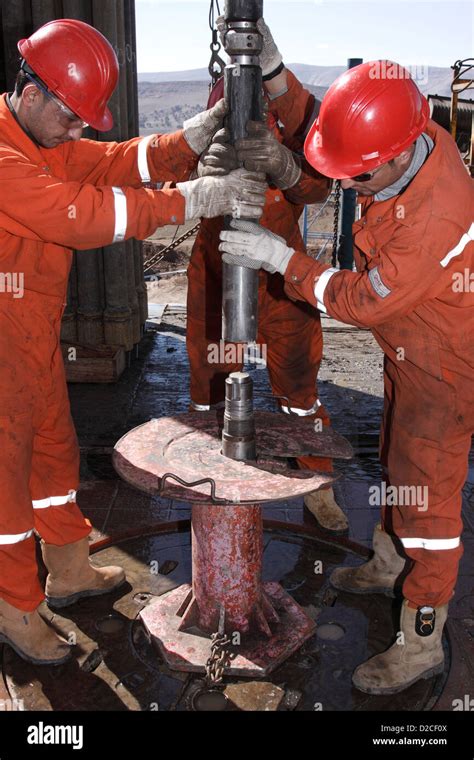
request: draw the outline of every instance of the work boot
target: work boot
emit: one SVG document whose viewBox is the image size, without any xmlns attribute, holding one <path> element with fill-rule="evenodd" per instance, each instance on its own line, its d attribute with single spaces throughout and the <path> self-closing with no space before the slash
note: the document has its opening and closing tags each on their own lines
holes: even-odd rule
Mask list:
<svg viewBox="0 0 474 760">
<path fill-rule="evenodd" d="M 65 607 L 74 603 L 84 597 L 99 595 L 111 592 L 120 586 L 125 580 L 125 574 L 122 568 L 115 566 L 108 566 L 99 568 L 92 565 L 89 558 L 89 546 L 87 537 L 78 541 L 61 546 L 54 545 L 41 542 L 43 559 L 49 573 L 47 577 L 45 590 L 47 603 L 52 609 Z"/>
<path fill-rule="evenodd" d="M 304 502 L 306 506 L 313 515 L 321 528 L 336 534 L 342 534 L 348 530 L 348 522 L 344 513 L 335 501 L 333 489 L 329 488 L 327 489 L 320 489 L 307 494 L 304 498 Z"/>
<path fill-rule="evenodd" d="M 444 671 L 444 655 L 442 643 L 442 631 L 447 618 L 448 604 L 437 608 L 425 607 L 414 609 L 408 606 L 408 601 L 404 600 L 401 611 L 400 630 L 397 636 L 397 640 L 388 650 L 371 658 L 356 668 L 353 674 L 352 681 L 359 690 L 371 694 L 394 694 L 407 688 L 420 679 L 426 679 Z"/>
<path fill-rule="evenodd" d="M 378 593 L 393 597 L 397 579 L 405 568 L 406 560 L 398 554 L 392 537 L 381 529 L 381 525 L 379 523 L 375 528 L 373 538 L 373 547 L 374 555 L 368 562 L 356 567 L 346 567 L 336 568 L 332 573 L 329 580 L 332 586 L 339 590 L 357 594 Z"/>
<path fill-rule="evenodd" d="M 32 612 L 26 612 L 9 604 L 4 600 L 0 598 L 0 643 L 8 644 L 23 659 L 36 665 L 59 665 L 68 661 L 71 657 L 71 647 L 64 639 L 57 635 L 53 628 L 47 624 L 39 614 L 37 609 Z"/>
</svg>

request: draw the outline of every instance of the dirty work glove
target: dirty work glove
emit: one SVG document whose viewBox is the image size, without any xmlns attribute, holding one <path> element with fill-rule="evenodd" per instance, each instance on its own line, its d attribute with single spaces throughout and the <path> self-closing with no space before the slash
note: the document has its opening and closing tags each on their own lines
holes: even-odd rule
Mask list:
<svg viewBox="0 0 474 760">
<path fill-rule="evenodd" d="M 301 176 L 301 165 L 298 156 L 279 142 L 273 133 L 272 133 L 263 122 L 249 121 L 246 128 L 249 137 L 241 139 L 236 142 L 237 157 L 247 170 L 265 172 L 273 184 L 283 190 L 293 187 L 299 180 Z"/>
<path fill-rule="evenodd" d="M 264 174 L 250 173 L 241 168 L 223 177 L 204 177 L 194 180 L 175 184 L 177 188 L 185 198 L 186 202 L 185 219 L 211 218 L 228 215 L 238 218 L 242 217 L 259 218 L 262 214 L 267 186 Z"/>
<path fill-rule="evenodd" d="M 284 276 L 289 262 L 295 251 L 287 246 L 286 241 L 281 237 L 253 222 L 235 219 L 231 223 L 231 230 L 221 230 L 219 250 L 224 252 L 223 260 L 233 264 L 239 264 L 242 257 L 249 261 L 258 262 L 261 267 L 272 274 L 278 272 Z M 251 266 L 242 261 L 242 266 Z"/>
<path fill-rule="evenodd" d="M 200 158 L 197 170 L 198 177 L 207 176 L 223 176 L 238 168 L 239 164 L 234 146 L 229 143 L 230 135 L 228 129 L 224 128 L 215 133 L 211 144 L 203 153 Z"/>
<path fill-rule="evenodd" d="M 266 24 L 263 18 L 257 20 L 257 27 L 263 38 L 263 48 L 260 57 L 260 64 L 263 76 L 270 74 L 278 68 L 282 61 L 282 56 L 275 43 L 269 28 Z M 227 24 L 223 15 L 217 18 L 216 24 L 219 34 L 221 43 L 224 48 L 224 37 L 227 30 Z"/>
<path fill-rule="evenodd" d="M 224 99 L 221 99 L 210 109 L 200 113 L 183 123 L 184 136 L 189 146 L 196 154 L 200 155 L 209 145 L 215 133 L 222 128 L 224 116 L 227 112 L 227 105 Z"/>
</svg>

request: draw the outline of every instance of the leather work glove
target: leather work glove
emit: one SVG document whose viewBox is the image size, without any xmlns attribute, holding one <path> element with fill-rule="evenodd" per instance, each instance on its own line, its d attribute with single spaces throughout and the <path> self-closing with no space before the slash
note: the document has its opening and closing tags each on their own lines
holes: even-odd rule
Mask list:
<svg viewBox="0 0 474 760">
<path fill-rule="evenodd" d="M 285 240 L 262 226 L 250 221 L 234 219 L 231 223 L 231 230 L 222 230 L 220 234 L 220 241 L 219 250 L 224 252 L 223 260 L 231 264 L 245 266 L 252 268 L 262 268 L 273 274 L 277 272 L 284 275 L 288 266 L 289 262 L 295 251 L 288 247 Z"/>
<path fill-rule="evenodd" d="M 183 124 L 184 137 L 193 152 L 199 155 L 203 153 L 210 144 L 215 133 L 223 127 L 223 121 L 228 109 L 225 99 L 221 99 L 210 109 L 200 113 L 190 119 L 186 120 Z"/>
<path fill-rule="evenodd" d="M 262 215 L 267 185 L 263 174 L 250 173 L 241 168 L 223 177 L 204 177 L 194 180 L 175 184 L 177 188 L 186 199 L 185 219 L 212 218 L 231 214 L 234 218 L 246 217 L 257 219 Z"/>
<path fill-rule="evenodd" d="M 282 190 L 291 188 L 298 182 L 301 176 L 301 166 L 298 156 L 279 142 L 275 136 L 263 122 L 249 121 L 246 128 L 249 137 L 241 139 L 236 142 L 237 157 L 247 170 L 252 171 L 265 172 L 273 183 Z"/>
<path fill-rule="evenodd" d="M 269 28 L 266 24 L 263 18 L 257 20 L 257 27 L 263 38 L 263 48 L 260 54 L 260 64 L 263 76 L 270 74 L 278 68 L 282 61 L 282 56 L 276 45 Z M 219 33 L 221 43 L 224 47 L 224 37 L 227 30 L 227 25 L 224 16 L 219 16 L 216 21 L 217 29 Z"/>
<path fill-rule="evenodd" d="M 197 170 L 198 177 L 209 176 L 223 176 L 240 167 L 235 148 L 229 143 L 230 136 L 229 132 L 225 127 L 215 134 L 209 147 L 203 153 L 200 158 Z"/>
</svg>

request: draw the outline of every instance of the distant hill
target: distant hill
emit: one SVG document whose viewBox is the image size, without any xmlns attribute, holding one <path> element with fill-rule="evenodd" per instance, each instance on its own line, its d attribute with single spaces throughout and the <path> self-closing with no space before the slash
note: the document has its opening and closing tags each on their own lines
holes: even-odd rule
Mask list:
<svg viewBox="0 0 474 760">
<path fill-rule="evenodd" d="M 145 135 L 157 132 L 170 132 L 182 127 L 182 122 L 206 108 L 209 90 L 209 75 L 205 68 L 184 71 L 138 73 L 138 90 L 140 134 Z M 287 65 L 293 72 L 319 99 L 323 97 L 328 87 L 345 69 L 341 66 L 314 66 L 296 63 Z M 428 67 L 426 79 L 417 82 L 423 94 L 449 95 L 452 72 L 450 68 Z"/>
</svg>

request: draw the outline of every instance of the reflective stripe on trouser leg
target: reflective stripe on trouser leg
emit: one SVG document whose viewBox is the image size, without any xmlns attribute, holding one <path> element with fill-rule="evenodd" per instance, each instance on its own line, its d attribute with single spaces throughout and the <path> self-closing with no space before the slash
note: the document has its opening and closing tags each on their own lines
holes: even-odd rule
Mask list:
<svg viewBox="0 0 474 760">
<path fill-rule="evenodd" d="M 213 404 L 199 404 L 191 400 L 189 408 L 190 411 L 197 411 L 201 412 L 208 411 L 215 409 L 223 408 L 225 405 L 224 401 Z"/>
<path fill-rule="evenodd" d="M 275 297 L 272 292 L 266 291 L 262 300 L 260 311 L 260 325 L 259 342 L 267 345 L 267 364 L 273 395 L 287 396 L 288 402 L 280 399 L 279 404 L 283 412 L 288 411 L 288 403 L 292 411 L 310 424 L 316 419 L 322 420 L 323 425 L 329 424 L 329 416 L 318 398 L 317 377 L 323 350 L 322 330 L 319 313 L 301 304 L 296 304 L 288 299 Z M 312 456 L 303 456 L 296 459 L 299 468 L 332 473 L 332 459 Z"/>
<path fill-rule="evenodd" d="M 13 414 L 1 418 L 0 426 L 0 597 L 9 604 L 26 611 L 32 611 L 42 602 L 44 595 L 38 577 L 38 570 L 36 561 L 35 540 L 33 533 L 34 518 L 28 479 L 31 466 L 33 443 L 33 428 L 32 419 L 25 413 L 17 415 Z M 17 375 L 20 377 L 21 362 Z M 0 375 L 0 381 L 7 375 Z"/>
<path fill-rule="evenodd" d="M 301 409 L 293 407 L 290 402 L 291 412 L 301 418 L 305 418 L 313 420 L 315 425 L 315 434 L 322 428 L 319 426 L 329 426 L 329 418 L 319 399 L 318 398 L 310 409 Z M 308 455 L 295 458 L 299 468 L 328 473 L 333 472 L 333 468 L 332 459 Z M 290 414 L 289 408 L 280 401 L 280 408 L 286 414 Z M 320 422 L 316 428 L 316 420 Z"/>
<path fill-rule="evenodd" d="M 54 393 L 48 406 L 47 415 L 35 432 L 33 447 L 30 482 L 30 490 L 33 507 L 34 527 L 47 544 L 62 545 L 75 542 L 90 534 L 91 527 L 89 521 L 84 518 L 75 500 L 76 492 L 79 485 L 79 470 L 80 458 L 78 441 L 70 413 L 69 401 L 61 354 L 59 350 L 55 355 L 52 369 Z"/>
<path fill-rule="evenodd" d="M 413 564 L 403 584 L 403 595 L 414 605 L 442 606 L 450 601 L 456 584 L 459 563 L 463 550 L 459 537 L 462 530 L 461 510 L 462 502 L 462 489 L 466 479 L 471 438 L 472 412 L 472 393 L 468 385 L 458 390 L 405 362 L 393 363 L 385 359 L 385 396 L 382 459 L 388 470 L 387 487 L 391 489 L 391 500 L 382 510 L 384 528 L 399 538 Z M 403 491 L 408 494 L 410 488 L 412 494 L 408 500 L 402 497 Z"/>
</svg>

